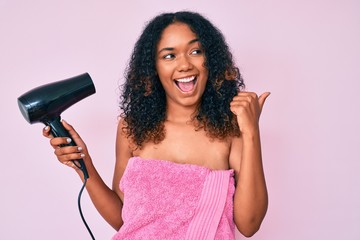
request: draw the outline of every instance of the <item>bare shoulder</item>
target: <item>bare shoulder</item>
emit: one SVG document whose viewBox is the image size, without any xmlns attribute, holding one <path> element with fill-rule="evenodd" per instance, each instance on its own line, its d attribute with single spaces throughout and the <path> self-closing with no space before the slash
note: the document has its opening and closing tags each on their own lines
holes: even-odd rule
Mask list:
<svg viewBox="0 0 360 240">
<path fill-rule="evenodd" d="M 231 169 L 234 169 L 236 177 L 237 180 L 238 173 L 239 175 L 241 161 L 242 153 L 242 138 L 240 137 L 232 137 L 231 142 L 230 152 L 229 159 L 229 164 Z"/>
<path fill-rule="evenodd" d="M 120 119 L 118 123 L 116 139 L 116 152 L 121 151 L 119 152 L 124 153 L 128 152 L 131 153 L 130 142 L 125 129 L 126 128 L 126 124 L 124 120 L 125 119 Z"/>
<path fill-rule="evenodd" d="M 119 184 L 124 172 L 127 165 L 127 163 L 130 157 L 132 157 L 132 151 L 130 145 L 130 140 L 129 140 L 125 131 L 126 124 L 123 119 L 120 119 L 118 125 L 117 129 L 116 144 L 115 149 L 116 147 L 116 159 L 113 180 L 113 190 L 119 195 L 122 200 L 123 198 L 123 194 L 119 188 Z"/>
</svg>

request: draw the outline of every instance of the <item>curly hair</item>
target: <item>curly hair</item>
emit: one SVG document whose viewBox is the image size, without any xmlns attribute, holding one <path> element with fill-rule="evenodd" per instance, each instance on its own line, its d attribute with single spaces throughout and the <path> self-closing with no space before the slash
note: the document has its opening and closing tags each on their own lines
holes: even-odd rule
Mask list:
<svg viewBox="0 0 360 240">
<path fill-rule="evenodd" d="M 165 131 L 164 124 L 166 117 L 166 96 L 156 71 L 156 53 L 157 45 L 161 37 L 163 30 L 172 23 L 179 22 L 187 24 L 190 28 L 197 36 L 202 47 L 205 51 L 205 66 L 208 70 L 208 78 L 204 92 L 202 96 L 201 101 L 193 120 L 197 120 L 196 130 L 203 128 L 210 138 L 224 139 L 229 136 L 239 136 L 240 132 L 234 115 L 230 110 L 230 103 L 235 95 L 244 87 L 244 83 L 238 68 L 234 64 L 233 59 L 228 46 L 220 30 L 215 27 L 210 21 L 198 13 L 186 11 L 171 13 L 164 13 L 157 16 L 147 23 L 141 35 L 136 43 L 127 68 L 125 74 L 125 82 L 122 86 L 122 94 L 120 98 L 120 107 L 122 111 L 120 115 L 124 121 L 124 130 L 127 136 L 132 139 L 136 146 L 141 147 L 143 143 L 150 141 L 155 143 L 159 143 L 165 138 Z"/>
</svg>

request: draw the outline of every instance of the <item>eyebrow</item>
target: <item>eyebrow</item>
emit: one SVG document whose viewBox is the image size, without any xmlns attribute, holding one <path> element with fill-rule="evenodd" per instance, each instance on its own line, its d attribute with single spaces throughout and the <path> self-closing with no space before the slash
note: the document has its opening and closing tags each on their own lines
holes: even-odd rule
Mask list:
<svg viewBox="0 0 360 240">
<path fill-rule="evenodd" d="M 162 48 L 162 49 L 158 51 L 158 54 L 162 52 L 163 51 L 172 51 L 175 49 L 171 47 L 164 47 L 166 48 Z M 196 42 L 199 42 L 199 39 L 197 38 L 194 39 L 188 42 L 188 45 L 190 45 Z"/>
</svg>

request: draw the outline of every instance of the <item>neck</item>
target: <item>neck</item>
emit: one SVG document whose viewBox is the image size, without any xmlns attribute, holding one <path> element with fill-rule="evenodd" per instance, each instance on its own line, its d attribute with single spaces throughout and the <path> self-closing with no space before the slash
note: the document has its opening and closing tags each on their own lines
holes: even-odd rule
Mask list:
<svg viewBox="0 0 360 240">
<path fill-rule="evenodd" d="M 195 115 L 197 111 L 197 107 L 195 106 L 181 106 L 173 104 L 168 104 L 167 107 L 166 117 L 166 121 L 168 121 L 180 123 L 187 123 L 193 120 L 193 118 Z"/>
</svg>

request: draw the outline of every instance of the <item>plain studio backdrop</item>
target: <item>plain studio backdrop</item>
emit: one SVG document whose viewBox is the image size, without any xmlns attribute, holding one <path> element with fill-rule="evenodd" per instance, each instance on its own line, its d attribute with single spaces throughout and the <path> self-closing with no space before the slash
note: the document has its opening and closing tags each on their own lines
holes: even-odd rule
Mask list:
<svg viewBox="0 0 360 240">
<path fill-rule="evenodd" d="M 123 74 L 135 42 L 147 21 L 154 16 L 165 11 L 191 10 L 202 13 L 221 29 L 229 44 L 249 91 L 260 93 L 267 90 L 272 93 L 265 104 L 261 120 L 263 159 L 269 194 L 269 208 L 261 229 L 252 239 L 288 240 L 321 239 L 360 239 L 360 159 L 359 155 L 360 113 L 359 99 L 360 79 L 360 2 L 355 0 L 334 0 L 212 1 L 203 0 L 195 1 L 136 1 L 65 0 L 59 1 L 35 0 L 0 0 L 0 11 L 1 151 L 0 181 L 1 185 L 0 212 L 0 239 L 91 239 L 77 209 L 77 197 L 82 184 L 73 170 L 58 163 L 48 142 L 42 135 L 43 124 L 28 124 L 17 107 L 17 98 L 29 90 L 41 85 L 88 72 L 94 81 L 97 93 L 74 105 L 63 113 L 62 117 L 74 126 L 86 142 L 98 170 L 106 183 L 111 185 L 115 156 L 114 152 L 119 96 L 118 85 L 123 82 Z M 82 197 L 82 207 L 85 218 L 97 239 L 109 239 L 116 233 L 96 211 L 85 191 Z M 244 239 L 238 232 L 237 239 Z"/>
</svg>

